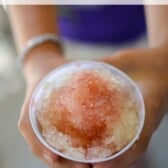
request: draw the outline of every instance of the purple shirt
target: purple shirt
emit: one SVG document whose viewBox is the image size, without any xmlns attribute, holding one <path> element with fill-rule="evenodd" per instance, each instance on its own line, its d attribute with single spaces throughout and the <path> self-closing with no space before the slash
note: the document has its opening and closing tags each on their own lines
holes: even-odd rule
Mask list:
<svg viewBox="0 0 168 168">
<path fill-rule="evenodd" d="M 136 39 L 145 33 L 146 29 L 144 15 L 143 6 L 139 5 L 112 5 L 104 6 L 106 5 L 100 6 L 96 5 L 92 6 L 78 6 L 73 5 L 69 6 L 59 6 L 59 20 L 60 32 L 63 37 L 71 40 L 76 41 L 91 43 L 119 44 L 131 41 Z"/>
</svg>

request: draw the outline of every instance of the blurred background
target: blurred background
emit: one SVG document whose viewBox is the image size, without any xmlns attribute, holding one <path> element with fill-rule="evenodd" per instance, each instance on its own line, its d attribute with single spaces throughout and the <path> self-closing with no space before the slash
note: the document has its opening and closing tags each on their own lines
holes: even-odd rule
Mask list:
<svg viewBox="0 0 168 168">
<path fill-rule="evenodd" d="M 0 8 L 0 168 L 29 168 L 33 167 L 40 168 L 48 168 L 44 164 L 33 156 L 29 150 L 27 145 L 24 141 L 19 132 L 17 128 L 17 122 L 19 115 L 24 96 L 25 90 L 25 85 L 21 70 L 18 65 L 16 52 L 7 16 L 1 5 Z M 168 168 L 168 144 L 167 146 L 168 138 L 168 112 L 164 118 L 159 128 L 153 137 L 151 141 L 147 152 L 145 156 L 138 161 L 132 168 Z M 77 54 L 81 49 L 79 45 L 75 44 L 69 47 L 68 41 L 64 44 L 70 54 L 70 55 L 75 55 L 73 52 L 74 50 Z M 139 43 L 140 46 L 145 46 L 146 41 L 141 40 Z M 116 50 L 116 48 L 109 49 L 105 48 L 110 53 Z M 87 53 L 84 53 L 85 57 L 87 54 L 89 57 L 89 51 L 92 49 L 87 48 Z M 104 52 L 102 49 L 101 51 L 97 50 L 96 55 Z M 133 47 L 129 43 L 126 47 Z M 75 50 L 72 48 L 75 47 Z"/>
</svg>

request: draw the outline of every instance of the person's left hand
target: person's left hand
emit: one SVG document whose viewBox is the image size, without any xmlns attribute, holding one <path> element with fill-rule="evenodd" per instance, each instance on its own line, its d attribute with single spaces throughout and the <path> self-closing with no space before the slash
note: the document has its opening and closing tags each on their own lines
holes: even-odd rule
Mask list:
<svg viewBox="0 0 168 168">
<path fill-rule="evenodd" d="M 102 58 L 101 61 L 102 61 L 115 66 L 123 71 L 134 80 L 140 89 L 144 98 L 146 114 L 145 123 L 140 137 L 132 147 L 122 155 L 115 159 L 102 163 L 93 164 L 93 168 L 126 168 L 139 158 L 144 154 L 147 148 L 150 139 L 152 135 L 158 126 L 165 111 L 166 107 L 166 102 L 168 98 L 168 80 L 167 76 L 168 72 L 167 65 L 168 67 L 168 56 L 164 49 L 165 48 L 156 48 L 158 49 L 132 50 L 124 51 L 120 53 L 114 55 L 110 57 Z"/>
</svg>

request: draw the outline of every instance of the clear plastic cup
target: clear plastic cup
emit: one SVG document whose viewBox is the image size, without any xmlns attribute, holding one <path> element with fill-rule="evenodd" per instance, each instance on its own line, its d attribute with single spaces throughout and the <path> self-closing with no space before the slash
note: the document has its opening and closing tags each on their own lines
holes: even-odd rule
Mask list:
<svg viewBox="0 0 168 168">
<path fill-rule="evenodd" d="M 93 61 L 76 61 L 78 62 L 74 62 L 67 64 L 66 64 L 55 69 L 51 72 L 40 82 L 35 91 L 32 97 L 29 108 L 29 114 L 31 123 L 33 130 L 40 141 L 43 145 L 56 154 L 64 158 L 78 162 L 85 163 L 98 163 L 106 161 L 111 160 L 121 155 L 129 149 L 138 139 L 140 135 L 143 128 L 145 117 L 145 110 L 144 105 L 143 98 L 139 89 L 133 81 L 125 74 L 123 72 L 112 66 L 104 63 Z M 105 71 L 114 75 L 121 81 L 125 83 L 133 96 L 135 99 L 136 105 L 138 112 L 138 129 L 135 136 L 134 137 L 129 143 L 120 150 L 112 155 L 105 158 L 93 159 L 79 159 L 71 157 L 67 155 L 66 155 L 49 144 L 42 135 L 37 118 L 37 110 L 41 105 L 40 103 L 42 99 L 43 101 L 48 98 L 51 92 L 53 87 L 59 88 L 60 87 L 68 81 L 74 73 L 79 71 L 82 70 L 93 70 L 98 72 Z"/>
</svg>

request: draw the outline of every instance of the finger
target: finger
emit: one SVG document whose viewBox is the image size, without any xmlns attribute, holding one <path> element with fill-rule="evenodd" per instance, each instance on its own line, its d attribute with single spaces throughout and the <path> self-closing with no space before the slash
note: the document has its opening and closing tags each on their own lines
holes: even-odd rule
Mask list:
<svg viewBox="0 0 168 168">
<path fill-rule="evenodd" d="M 60 157 L 60 158 L 45 147 L 38 139 L 34 133 L 30 123 L 28 111 L 30 99 L 29 101 L 29 93 L 31 96 L 31 91 L 29 92 L 27 92 L 27 99 L 24 104 L 22 110 L 18 124 L 20 130 L 23 136 L 29 145 L 31 150 L 33 154 L 50 166 L 54 168 L 90 168 L 92 167 L 88 164 L 83 164 L 74 162 Z"/>
<path fill-rule="evenodd" d="M 29 100 L 26 100 L 24 104 L 21 112 L 20 117 L 18 124 L 19 129 L 24 138 L 29 145 L 30 149 L 34 155 L 41 159 L 42 160 L 49 165 L 53 165 L 58 159 L 58 156 L 49 150 L 39 141 L 34 132 L 31 126 L 29 118 L 29 114 L 28 110 L 29 106 Z"/>
<path fill-rule="evenodd" d="M 93 168 L 126 168 L 133 163 L 144 154 L 148 145 L 150 137 L 148 133 L 147 135 L 145 131 L 144 131 L 143 131 L 140 138 L 139 139 L 130 149 L 120 156 L 114 159 L 103 163 L 99 163 L 94 165 Z M 145 128 L 143 129 L 145 130 Z"/>
<path fill-rule="evenodd" d="M 153 123 L 150 121 L 150 117 L 146 116 L 145 124 L 140 137 L 136 142 L 130 149 L 120 156 L 114 159 L 103 163 L 97 164 L 94 165 L 93 168 L 126 168 L 133 163 L 144 154 L 146 150 L 150 139 L 152 134 L 151 131 L 151 129 L 148 123 Z"/>
<path fill-rule="evenodd" d="M 40 159 L 42 160 L 49 165 L 53 165 L 57 160 L 58 158 L 58 156 L 53 153 L 49 150 L 43 145 L 41 143 L 37 138 L 33 131 L 28 122 L 23 125 L 21 121 L 19 125 L 19 126 L 22 134 L 24 138 L 27 142 L 29 146 L 32 153 Z M 24 119 L 23 120 L 24 122 Z"/>
<path fill-rule="evenodd" d="M 138 151 L 136 151 L 130 150 L 129 153 L 127 152 L 128 153 L 115 159 L 110 161 L 104 162 L 106 163 L 95 164 L 93 168 L 126 168 L 130 165 L 136 160 L 140 157 L 142 152 Z"/>
</svg>

